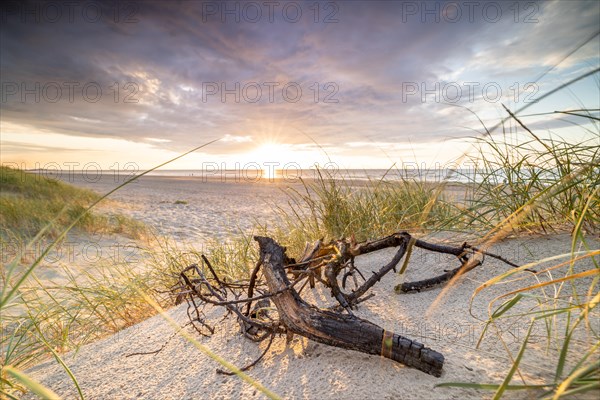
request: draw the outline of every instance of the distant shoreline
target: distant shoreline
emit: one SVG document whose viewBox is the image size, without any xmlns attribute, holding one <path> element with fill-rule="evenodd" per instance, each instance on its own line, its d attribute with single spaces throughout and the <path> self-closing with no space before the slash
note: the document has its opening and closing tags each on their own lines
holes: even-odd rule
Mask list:
<svg viewBox="0 0 600 400">
<path fill-rule="evenodd" d="M 159 170 L 150 172 L 143 177 L 157 177 L 200 180 L 204 182 L 239 183 L 285 183 L 290 184 L 313 181 L 321 178 L 325 180 L 332 179 L 339 181 L 349 181 L 353 183 L 385 181 L 390 182 L 399 182 L 404 180 L 428 183 L 460 183 L 465 184 L 473 182 L 472 171 L 464 170 L 444 170 L 438 169 L 415 171 L 417 170 L 385 170 L 381 169 L 361 170 L 357 169 L 349 170 L 284 169 L 266 170 L 240 168 L 242 169 L 208 170 Z M 121 182 L 144 172 L 140 170 L 124 171 L 90 169 L 86 170 L 30 169 L 23 171 L 52 179 L 59 179 L 67 182 L 70 177 L 79 176 L 90 182 L 98 181 L 104 177 L 113 177 L 117 181 Z"/>
</svg>

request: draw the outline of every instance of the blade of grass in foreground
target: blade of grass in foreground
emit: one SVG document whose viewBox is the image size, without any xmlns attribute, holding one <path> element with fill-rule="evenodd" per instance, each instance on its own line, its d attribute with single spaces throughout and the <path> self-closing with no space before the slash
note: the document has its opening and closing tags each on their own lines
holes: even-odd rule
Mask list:
<svg viewBox="0 0 600 400">
<path fill-rule="evenodd" d="M 513 376 L 517 370 L 525 352 L 525 347 L 527 347 L 527 339 L 528 341 L 531 334 L 531 329 L 533 328 L 533 324 L 535 324 L 535 320 L 532 319 L 526 334 L 518 354 L 517 353 L 517 357 L 510 368 L 510 370 L 504 379 L 504 380 L 496 392 L 494 396 L 494 400 L 499 400 L 506 389 L 506 388 L 512 379 Z"/>
<path fill-rule="evenodd" d="M 596 193 L 598 192 L 600 187 L 597 186 L 590 195 L 587 200 L 576 223 L 572 233 L 571 253 L 574 253 L 576 248 L 577 240 L 583 236 L 581 230 L 584 222 L 584 218 L 588 211 L 591 203 L 595 197 Z"/>
<path fill-rule="evenodd" d="M 587 385 L 567 391 L 571 384 L 579 378 L 588 375 L 593 375 L 600 367 L 600 360 L 588 366 L 583 366 L 578 370 L 574 372 L 564 381 L 560 384 L 553 398 L 553 399 L 558 399 L 562 396 L 568 394 L 566 393 L 574 394 L 578 392 L 596 389 L 600 386 L 597 381 Z"/>
<path fill-rule="evenodd" d="M 551 387 L 555 385 L 508 385 L 517 370 L 524 353 L 528 340 L 535 322 L 533 319 L 529 326 L 529 328 L 523 340 L 520 350 L 502 384 L 486 384 L 462 382 L 447 382 L 435 385 L 435 387 L 457 387 L 490 390 L 497 390 L 493 398 L 495 400 L 499 400 L 506 390 L 518 390 L 535 389 Z"/>
<path fill-rule="evenodd" d="M 470 300 L 470 309 L 471 311 L 474 298 L 483 290 L 490 287 L 506 278 L 524 270 L 533 268 L 544 263 L 574 256 L 581 256 L 581 258 L 591 257 L 600 254 L 600 251 L 577 251 L 579 252 L 571 253 L 561 254 L 544 258 L 536 261 L 525 264 L 517 268 L 512 269 L 500 275 L 493 277 L 476 288 Z"/>
<path fill-rule="evenodd" d="M 76 387 L 78 393 L 81 400 L 86 399 L 79 384 L 76 378 L 69 367 L 65 363 L 56 351 L 52 347 L 47 341 L 43 335 L 40 328 L 37 324 L 33 324 L 42 342 L 46 347 L 50 351 L 57 361 L 67 373 L 72 381 Z"/>
<path fill-rule="evenodd" d="M 48 399 L 59 400 L 62 398 L 51 390 L 45 387 L 38 382 L 33 379 L 26 374 L 16 369 L 11 366 L 5 366 L 2 368 L 2 372 L 5 372 L 10 375 L 29 389 L 38 396 L 43 399 Z"/>
<path fill-rule="evenodd" d="M 501 384 L 483 384 L 475 383 L 453 382 L 443 382 L 445 383 L 436 384 L 435 387 L 456 387 L 473 389 L 492 390 L 496 390 L 500 388 Z M 541 385 L 509 385 L 505 386 L 505 390 L 523 390 L 538 389 L 551 388 L 555 385 L 551 384 L 543 384 Z"/>
</svg>

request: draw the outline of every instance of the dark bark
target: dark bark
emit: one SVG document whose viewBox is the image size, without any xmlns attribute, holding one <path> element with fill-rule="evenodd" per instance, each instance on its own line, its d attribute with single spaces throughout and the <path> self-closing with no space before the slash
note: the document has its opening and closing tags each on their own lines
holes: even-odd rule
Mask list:
<svg viewBox="0 0 600 400">
<path fill-rule="evenodd" d="M 460 263 L 459 267 L 432 278 L 400 285 L 395 288 L 396 292 L 413 292 L 428 289 L 441 284 L 482 264 L 482 257 L 488 255 L 517 267 L 501 257 L 473 247 L 465 243 L 459 247 L 431 243 L 416 239 L 406 232 L 399 232 L 380 239 L 358 243 L 351 239 L 343 239 L 324 243 L 320 240 L 307 246 L 299 262 L 287 256 L 286 249 L 268 237 L 254 237 L 260 248 L 260 257 L 248 280 L 232 282 L 220 277 L 207 258 L 202 256 L 203 266 L 192 265 L 181 272 L 178 299 L 188 301 L 190 322 L 201 335 L 214 334 L 216 325 L 210 324 L 203 312 L 204 307 L 209 304 L 226 308 L 229 314 L 237 316 L 243 335 L 257 342 L 285 333 L 289 339 L 295 333 L 324 344 L 382 356 L 439 377 L 444 363 L 443 355 L 417 342 L 388 331 L 377 325 L 355 316 L 351 309 L 375 295 L 368 291 L 404 259 L 403 270 L 407 267 L 413 247 L 455 256 Z M 375 270 L 367 278 L 354 264 L 355 257 L 385 249 L 396 248 L 396 253 L 389 262 Z M 300 294 L 307 284 L 314 286 L 317 281 L 329 289 L 337 304 L 326 310 L 318 308 L 304 301 Z M 354 290 L 346 291 L 347 277 L 352 277 Z M 291 283 L 287 275 L 294 277 Z M 361 285 L 356 277 L 362 277 Z M 270 306 L 272 301 L 277 311 Z"/>
<path fill-rule="evenodd" d="M 333 346 L 359 351 L 370 354 L 380 355 L 391 359 L 435 376 L 441 376 L 444 359 L 443 355 L 407 338 L 387 331 L 371 322 L 352 315 L 346 315 L 319 309 L 304 302 L 294 289 L 283 290 L 291 286 L 284 267 L 285 254 L 283 248 L 273 240 L 265 237 L 255 237 L 260 247 L 263 270 L 267 284 L 271 293 L 281 292 L 271 298 L 277 308 L 281 322 L 288 330 L 318 342 Z"/>
</svg>

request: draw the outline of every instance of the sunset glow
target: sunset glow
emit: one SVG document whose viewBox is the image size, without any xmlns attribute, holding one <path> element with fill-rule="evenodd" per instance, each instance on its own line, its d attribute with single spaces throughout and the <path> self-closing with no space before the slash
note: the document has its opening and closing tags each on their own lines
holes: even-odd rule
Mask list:
<svg viewBox="0 0 600 400">
<path fill-rule="evenodd" d="M 543 1 L 527 13 L 510 2 L 491 2 L 499 17 L 493 20 L 479 9 L 470 16 L 466 9 L 456 17 L 450 14 L 467 3 L 414 2 L 415 13 L 406 14 L 405 2 L 367 2 L 351 1 L 336 3 L 338 8 L 324 12 L 332 3 L 297 3 L 304 9 L 300 20 L 292 24 L 284 14 L 269 20 L 249 21 L 246 15 L 205 14 L 200 2 L 140 2 L 129 22 L 109 20 L 92 23 L 78 14 L 55 22 L 54 16 L 34 15 L 17 7 L 2 17 L 2 76 L 2 163 L 95 162 L 107 168 L 114 163 L 136 162 L 142 170 L 211 140 L 223 139 L 169 167 L 190 170 L 205 162 L 232 164 L 250 162 L 273 165 L 295 162 L 305 167 L 331 161 L 343 168 L 387 168 L 397 162 L 448 162 L 459 157 L 466 137 L 473 137 L 498 124 L 506 114 L 503 104 L 515 111 L 529 105 L 523 121 L 542 135 L 552 132 L 568 138 L 575 124 L 587 124 L 591 121 L 569 114 L 539 115 L 550 110 L 599 109 L 596 73 L 568 87 L 574 97 L 564 91 L 536 101 L 581 73 L 598 67 L 598 35 L 594 36 L 600 11 L 600 3 L 592 1 Z"/>
</svg>

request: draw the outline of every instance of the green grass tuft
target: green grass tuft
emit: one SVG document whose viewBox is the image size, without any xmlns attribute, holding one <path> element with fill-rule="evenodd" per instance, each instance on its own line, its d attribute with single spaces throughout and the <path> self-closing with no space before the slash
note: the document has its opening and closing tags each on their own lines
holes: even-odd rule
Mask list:
<svg viewBox="0 0 600 400">
<path fill-rule="evenodd" d="M 98 200 L 101 196 L 92 191 L 76 187 L 63 182 L 20 170 L 13 169 L 5 166 L 0 166 L 0 233 L 4 239 L 18 237 L 24 240 L 30 239 L 52 222 L 48 230 L 48 236 L 55 237 L 81 215 L 75 227 L 87 233 L 117 233 L 136 239 L 143 237 L 145 230 L 145 225 L 131 218 L 117 214 L 108 215 L 95 212 L 84 212 L 91 203 Z"/>
</svg>

